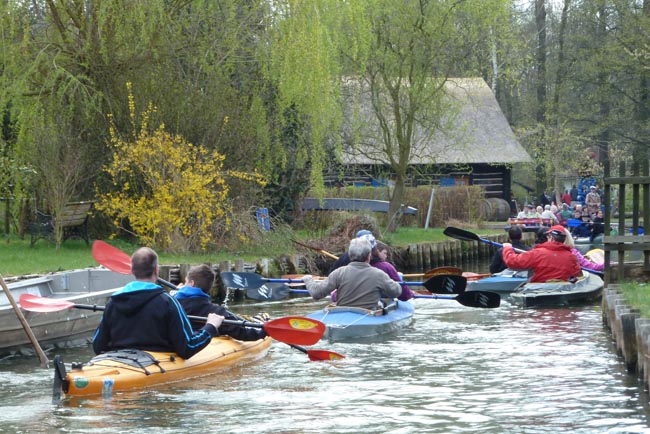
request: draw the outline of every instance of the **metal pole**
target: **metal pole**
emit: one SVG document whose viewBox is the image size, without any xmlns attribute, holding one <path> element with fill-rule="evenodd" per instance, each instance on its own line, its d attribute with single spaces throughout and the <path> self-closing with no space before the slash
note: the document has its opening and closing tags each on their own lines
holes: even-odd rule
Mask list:
<svg viewBox="0 0 650 434">
<path fill-rule="evenodd" d="M 431 195 L 430 198 L 430 202 L 428 208 L 427 216 L 424 229 L 426 230 L 428 229 L 431 215 L 434 198 L 435 188 L 432 187 Z"/>
</svg>

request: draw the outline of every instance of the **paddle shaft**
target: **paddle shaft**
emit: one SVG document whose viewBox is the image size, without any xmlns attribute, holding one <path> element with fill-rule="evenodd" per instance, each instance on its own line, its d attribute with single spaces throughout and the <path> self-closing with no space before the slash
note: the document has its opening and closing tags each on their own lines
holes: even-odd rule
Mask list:
<svg viewBox="0 0 650 434">
<path fill-rule="evenodd" d="M 36 353 L 39 358 L 42 367 L 46 368 L 49 367 L 49 359 L 41 347 L 32 330 L 15 300 L 11 291 L 7 286 L 2 276 L 0 276 L 0 284 L 16 315 L 22 326 Z"/>
<path fill-rule="evenodd" d="M 238 326 L 258 328 L 265 328 L 263 323 L 250 322 L 244 320 L 240 321 L 223 319 L 223 324 L 238 325 Z M 96 311 L 104 311 L 106 306 L 96 305 L 74 304 L 71 307 L 78 309 Z M 198 321 L 207 321 L 207 317 L 187 315 L 188 319 Z"/>
</svg>

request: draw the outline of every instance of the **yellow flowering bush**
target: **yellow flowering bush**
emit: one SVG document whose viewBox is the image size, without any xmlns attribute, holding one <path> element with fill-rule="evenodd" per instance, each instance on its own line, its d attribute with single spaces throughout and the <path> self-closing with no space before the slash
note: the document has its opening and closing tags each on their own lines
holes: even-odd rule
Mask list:
<svg viewBox="0 0 650 434">
<path fill-rule="evenodd" d="M 156 109 L 152 104 L 142 113 L 140 127 L 136 128 L 135 109 L 130 86 L 129 91 L 129 108 L 133 132 L 129 140 L 120 137 L 111 116 L 110 142 L 113 152 L 112 163 L 104 168 L 112 181 L 113 191 L 99 195 L 98 209 L 102 210 L 112 217 L 117 227 L 126 228 L 123 223 L 128 222 L 128 229 L 138 237 L 142 243 L 162 249 L 188 251 L 205 250 L 206 246 L 215 241 L 217 226 L 219 231 L 227 231 L 230 225 L 230 208 L 227 200 L 229 188 L 224 176 L 229 175 L 263 184 L 263 179 L 255 173 L 223 173 L 222 168 L 225 157 L 219 153 L 187 142 L 183 137 L 167 132 L 163 124 L 151 132 L 149 122 Z"/>
</svg>

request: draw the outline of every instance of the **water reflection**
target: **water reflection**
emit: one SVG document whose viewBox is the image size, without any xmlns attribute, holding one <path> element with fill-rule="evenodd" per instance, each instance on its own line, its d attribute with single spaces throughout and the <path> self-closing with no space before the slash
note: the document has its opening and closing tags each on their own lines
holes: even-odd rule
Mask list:
<svg viewBox="0 0 650 434">
<path fill-rule="evenodd" d="M 627 374 L 603 328 L 600 308 L 525 310 L 504 302 L 499 309 L 471 309 L 451 300 L 417 299 L 414 325 L 378 343 L 318 343 L 319 347 L 345 354 L 348 358 L 334 362 L 310 362 L 304 354 L 277 342 L 267 357 L 255 363 L 219 374 L 152 390 L 120 394 L 108 401 L 100 399 L 70 400 L 59 406 L 51 406 L 51 372 L 37 368 L 38 361 L 23 357 L 0 361 L 0 432 L 49 433 L 63 431 L 73 433 L 129 432 L 134 433 L 208 432 L 243 433 L 470 433 L 578 433 L 649 432 L 647 396 L 635 377 Z M 231 304 L 230 309 L 247 314 L 265 311 L 274 317 L 305 313 L 319 308 L 324 304 L 297 297 L 284 302 Z M 64 350 L 65 361 L 89 359 L 89 347 Z"/>
</svg>

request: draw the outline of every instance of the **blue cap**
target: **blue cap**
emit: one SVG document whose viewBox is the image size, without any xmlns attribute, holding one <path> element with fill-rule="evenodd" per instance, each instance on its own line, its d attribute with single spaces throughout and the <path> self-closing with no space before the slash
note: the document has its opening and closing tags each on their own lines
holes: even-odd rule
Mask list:
<svg viewBox="0 0 650 434">
<path fill-rule="evenodd" d="M 371 247 L 371 248 L 375 248 L 376 244 L 376 240 L 374 236 L 371 231 L 365 230 L 361 230 L 357 232 L 357 238 L 365 239 L 370 243 Z"/>
<path fill-rule="evenodd" d="M 356 238 L 360 238 L 365 235 L 372 235 L 372 232 L 368 230 L 362 229 L 364 230 L 359 230 L 356 234 Z"/>
</svg>

